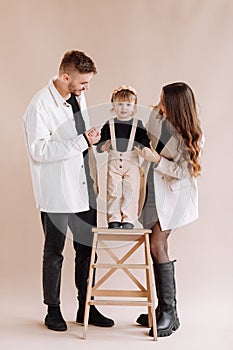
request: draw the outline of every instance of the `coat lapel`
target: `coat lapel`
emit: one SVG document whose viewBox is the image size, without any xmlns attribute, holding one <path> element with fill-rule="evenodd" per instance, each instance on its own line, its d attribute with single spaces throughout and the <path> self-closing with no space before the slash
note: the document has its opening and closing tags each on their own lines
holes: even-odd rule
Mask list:
<svg viewBox="0 0 233 350">
<path fill-rule="evenodd" d="M 178 153 L 177 146 L 177 139 L 173 136 L 172 136 L 161 152 L 161 156 L 162 156 L 169 160 L 172 159 L 174 160 L 177 156 L 177 151 Z"/>
<path fill-rule="evenodd" d="M 154 112 L 153 110 L 147 126 L 148 134 L 149 137 L 152 142 L 153 147 L 156 148 L 157 145 L 161 136 L 162 130 L 162 122 L 164 121 L 164 117 L 162 116 L 155 110 Z M 178 150 L 177 149 L 177 139 L 173 136 L 172 136 L 164 147 L 161 152 L 161 156 L 162 156 L 168 159 L 173 159 L 177 157 Z"/>
</svg>

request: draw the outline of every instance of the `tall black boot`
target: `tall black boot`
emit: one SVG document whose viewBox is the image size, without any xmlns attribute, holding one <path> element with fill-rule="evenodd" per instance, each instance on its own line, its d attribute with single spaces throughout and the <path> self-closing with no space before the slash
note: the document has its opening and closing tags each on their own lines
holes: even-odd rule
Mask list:
<svg viewBox="0 0 233 350">
<path fill-rule="evenodd" d="M 156 290 L 157 300 L 158 298 L 158 304 L 155 310 L 156 322 L 158 321 L 160 309 L 159 300 L 159 293 L 157 277 L 156 270 L 154 266 L 154 274 Z M 145 327 L 149 327 L 148 314 L 140 314 L 136 321 L 139 324 Z"/>
<path fill-rule="evenodd" d="M 154 264 L 154 271 L 156 276 L 156 280 L 158 292 L 159 308 L 159 316 L 157 322 L 157 329 L 158 337 L 163 337 L 171 335 L 173 331 L 178 330 L 180 323 L 177 315 L 176 304 L 176 290 L 174 274 L 174 260 L 169 262 L 160 264 Z M 153 329 L 152 327 L 148 335 L 153 336 Z"/>
<path fill-rule="evenodd" d="M 83 324 L 84 319 L 85 305 L 86 299 L 87 283 L 89 274 L 90 258 L 91 247 L 88 247 L 80 245 L 78 253 L 76 249 L 75 272 L 75 280 L 78 291 L 79 308 L 77 312 L 76 322 Z M 106 317 L 99 312 L 94 305 L 90 305 L 89 319 L 88 323 L 96 326 L 103 327 L 111 327 L 115 324 L 113 320 Z M 94 285 L 95 279 L 95 269 L 94 271 L 93 280 L 92 285 Z M 95 263 L 97 259 L 97 255 L 95 256 Z"/>
</svg>

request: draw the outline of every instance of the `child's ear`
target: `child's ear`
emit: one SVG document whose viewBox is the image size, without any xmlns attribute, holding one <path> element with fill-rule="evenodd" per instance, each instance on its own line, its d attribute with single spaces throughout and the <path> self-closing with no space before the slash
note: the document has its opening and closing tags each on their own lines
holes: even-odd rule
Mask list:
<svg viewBox="0 0 233 350">
<path fill-rule="evenodd" d="M 112 103 L 112 107 L 110 111 L 112 115 L 115 115 L 116 114 L 115 111 L 114 103 Z"/>
</svg>

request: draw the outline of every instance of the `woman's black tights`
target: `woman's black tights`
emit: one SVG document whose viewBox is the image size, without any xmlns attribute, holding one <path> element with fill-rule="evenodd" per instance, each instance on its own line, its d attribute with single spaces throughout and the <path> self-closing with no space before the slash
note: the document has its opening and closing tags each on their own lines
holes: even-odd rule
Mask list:
<svg viewBox="0 0 233 350">
<path fill-rule="evenodd" d="M 158 220 L 151 229 L 152 233 L 150 235 L 150 246 L 151 254 L 153 262 L 158 264 L 163 263 L 169 262 L 170 260 L 168 254 L 168 243 L 167 241 L 171 230 L 162 231 Z"/>
</svg>

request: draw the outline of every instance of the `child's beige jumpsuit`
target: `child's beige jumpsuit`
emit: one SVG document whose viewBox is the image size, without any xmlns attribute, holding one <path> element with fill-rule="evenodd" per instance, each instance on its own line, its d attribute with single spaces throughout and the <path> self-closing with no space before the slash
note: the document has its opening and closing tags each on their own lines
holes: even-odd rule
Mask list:
<svg viewBox="0 0 233 350">
<path fill-rule="evenodd" d="M 140 188 L 140 175 L 139 158 L 135 151 L 132 150 L 138 121 L 134 117 L 127 149 L 126 153 L 117 151 L 115 134 L 114 119 L 109 120 L 112 150 L 109 151 L 108 164 L 107 193 L 107 214 L 108 222 L 128 222 L 134 224 L 138 217 L 138 208 Z"/>
</svg>

